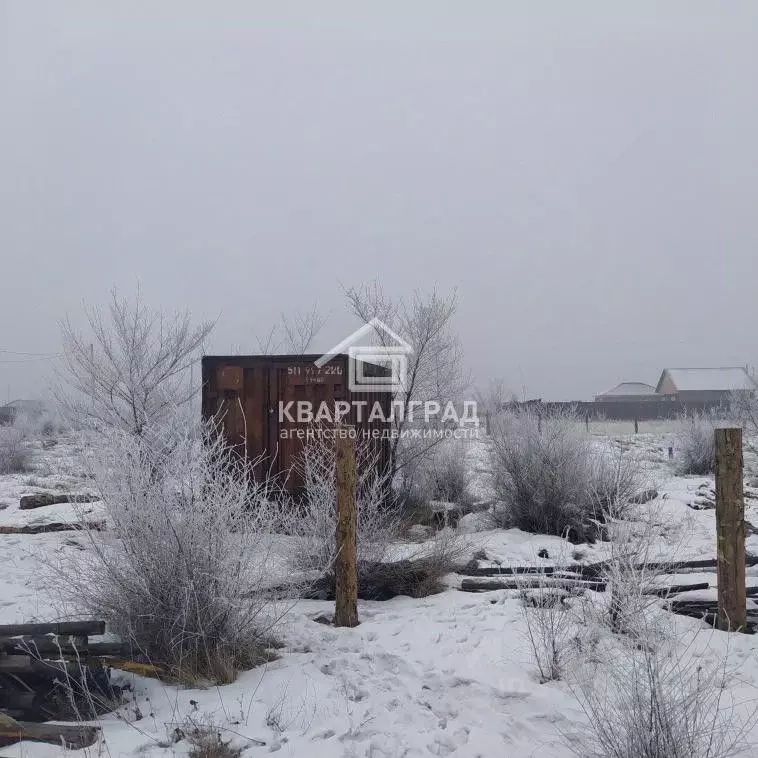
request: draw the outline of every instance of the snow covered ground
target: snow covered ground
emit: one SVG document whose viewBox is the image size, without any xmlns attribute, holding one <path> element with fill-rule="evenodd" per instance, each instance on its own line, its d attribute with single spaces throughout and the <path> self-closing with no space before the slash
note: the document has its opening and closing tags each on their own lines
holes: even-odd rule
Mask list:
<svg viewBox="0 0 758 758">
<path fill-rule="evenodd" d="M 212 725 L 250 756 L 270 753 L 307 758 L 401 758 L 405 756 L 455 756 L 473 758 L 586 755 L 581 740 L 587 720 L 570 685 L 563 681 L 540 683 L 529 649 L 521 602 L 514 591 L 504 590 L 475 594 L 458 591 L 454 576 L 447 591 L 425 599 L 398 598 L 385 602 L 359 602 L 360 625 L 354 629 L 336 629 L 318 619 L 333 613 L 333 603 L 310 601 L 296 603 L 277 632 L 284 645 L 276 661 L 242 675 L 231 685 L 206 689 L 172 687 L 147 678 L 118 674 L 133 687 L 128 704 L 102 719 L 103 743 L 89 750 L 112 756 L 187 754 L 188 740 L 171 741 L 178 728 L 185 733 L 192 724 Z M 655 526 L 654 556 L 678 560 L 715 557 L 715 511 L 691 509 L 702 484 L 714 485 L 712 477 L 676 477 L 667 458 L 668 437 L 663 434 L 641 434 L 622 438 L 596 437 L 597 445 L 624 444 L 641 460 L 649 485 L 658 489 L 659 497 L 640 508 L 640 519 L 652 515 Z M 0 535 L 0 564 L 4 569 L 0 593 L 0 623 L 54 620 L 66 614 L 42 567 L 73 551 L 86 550 L 86 537 L 74 532 L 33 535 Z M 740 702 L 740 716 L 748 719 L 758 692 L 758 636 L 728 635 L 711 630 L 702 622 L 659 611 L 662 632 L 683 655 L 696 657 L 706 669 L 728 660 L 730 695 Z M 88 481 L 76 467 L 77 440 L 70 436 L 51 449 L 36 449 L 34 473 L 0 477 L 0 526 L 76 519 L 73 506 L 64 504 L 24 512 L 17 509 L 20 495 L 43 491 L 88 493 Z M 471 552 L 484 550 L 490 565 L 552 565 L 599 560 L 608 553 L 609 544 L 572 545 L 563 540 L 509 529 L 473 533 Z M 488 499 L 486 442 L 473 441 L 468 452 L 473 488 L 479 499 Z M 2 749 L 5 756 L 60 756 L 60 747 L 25 743 Z M 747 500 L 747 519 L 758 527 L 758 499 Z M 707 580 L 715 587 L 715 574 L 694 574 L 686 580 Z M 758 555 L 758 536 L 749 535 L 747 550 Z M 476 517 L 466 517 L 465 530 L 476 529 Z M 94 502 L 86 506 L 96 518 L 101 506 Z M 748 584 L 758 584 L 758 572 L 750 570 Z M 576 630 L 577 646 L 583 644 L 582 629 Z M 609 635 L 604 644 L 620 644 Z M 750 736 L 758 743 L 758 728 Z M 749 748 L 742 756 L 757 754 Z"/>
</svg>

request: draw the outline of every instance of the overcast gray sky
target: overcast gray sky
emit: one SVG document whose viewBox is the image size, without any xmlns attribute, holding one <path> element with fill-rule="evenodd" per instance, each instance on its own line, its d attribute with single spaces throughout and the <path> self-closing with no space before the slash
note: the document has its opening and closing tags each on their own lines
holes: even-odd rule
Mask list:
<svg viewBox="0 0 758 758">
<path fill-rule="evenodd" d="M 219 318 L 213 350 L 256 352 L 255 332 L 265 332 L 279 312 L 318 305 L 331 316 L 318 348 L 326 348 L 355 325 L 345 314 L 339 287 L 379 278 L 389 292 L 458 287 L 460 302 L 457 324 L 475 379 L 502 376 L 516 392 L 553 399 L 584 399 L 624 379 L 655 382 L 664 365 L 738 365 L 758 359 L 758 2 L 741 2 L 422 1 L 182 2 L 0 0 L 0 350 L 45 353 L 59 350 L 58 318 L 81 313 L 81 302 L 103 303 L 112 284 L 127 294 L 139 283 L 149 304 Z M 26 395 L 42 386 L 47 360 L 16 363 L 22 356 L 0 353 L 0 397 Z"/>
</svg>

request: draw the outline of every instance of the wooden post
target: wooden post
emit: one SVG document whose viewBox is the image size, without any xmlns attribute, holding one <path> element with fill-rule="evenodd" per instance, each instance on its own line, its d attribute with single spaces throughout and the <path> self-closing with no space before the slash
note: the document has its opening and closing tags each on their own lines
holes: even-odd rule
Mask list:
<svg viewBox="0 0 758 758">
<path fill-rule="evenodd" d="M 586 432 L 589 433 L 589 413 L 586 413 L 585 416 L 585 424 Z"/>
<path fill-rule="evenodd" d="M 356 491 L 356 445 L 353 426 L 341 426 L 336 429 L 336 475 L 337 497 L 337 527 L 336 531 L 337 555 L 335 569 L 335 596 L 336 602 L 334 624 L 339 627 L 353 627 L 358 625 L 357 604 L 357 534 Z"/>
<path fill-rule="evenodd" d="M 638 434 L 639 430 L 638 418 L 637 420 L 635 417 L 634 424 L 634 433 L 637 434 Z"/>
<path fill-rule="evenodd" d="M 715 429 L 716 461 L 716 514 L 717 548 L 718 614 L 718 627 L 726 632 L 744 630 L 746 623 L 745 535 L 744 518 L 743 467 L 742 429 L 738 428 Z"/>
</svg>

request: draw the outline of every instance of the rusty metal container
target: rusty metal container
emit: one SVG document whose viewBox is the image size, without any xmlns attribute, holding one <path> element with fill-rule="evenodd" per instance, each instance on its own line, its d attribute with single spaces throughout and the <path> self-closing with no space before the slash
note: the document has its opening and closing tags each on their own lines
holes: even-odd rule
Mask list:
<svg viewBox="0 0 758 758">
<path fill-rule="evenodd" d="M 388 466 L 390 443 L 388 435 L 392 396 L 390 392 L 351 392 L 348 385 L 349 355 L 337 354 L 321 367 L 315 365 L 320 355 L 299 355 L 203 356 L 202 361 L 202 413 L 204 418 L 215 418 L 222 426 L 226 439 L 252 461 L 256 461 L 256 476 L 280 476 L 289 491 L 296 492 L 302 488 L 302 480 L 294 464 L 306 441 L 296 433 L 308 425 L 297 419 L 296 410 L 299 401 L 307 401 L 315 409 L 325 403 L 332 407 L 338 401 L 350 402 L 350 411 L 343 419 L 344 423 L 354 425 L 379 453 L 379 466 Z M 381 406 L 383 418 L 369 419 L 370 411 L 377 403 Z M 375 375 L 386 375 L 382 367 L 372 366 Z M 282 413 L 282 408 L 289 408 L 289 413 Z"/>
</svg>

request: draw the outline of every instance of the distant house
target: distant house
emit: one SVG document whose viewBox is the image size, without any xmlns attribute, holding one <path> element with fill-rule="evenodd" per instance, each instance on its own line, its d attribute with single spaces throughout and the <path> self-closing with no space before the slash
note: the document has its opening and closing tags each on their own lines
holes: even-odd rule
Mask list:
<svg viewBox="0 0 758 758">
<path fill-rule="evenodd" d="M 659 399 L 655 387 L 642 382 L 622 382 L 611 389 L 595 396 L 595 402 L 604 402 L 647 401 Z"/>
<path fill-rule="evenodd" d="M 744 367 L 722 367 L 720 368 L 674 368 L 664 369 L 657 385 L 656 392 L 668 399 L 684 402 L 709 403 L 727 403 L 734 394 L 754 394 L 758 387 Z"/>
<path fill-rule="evenodd" d="M 21 415 L 33 418 L 37 418 L 44 414 L 46 410 L 45 404 L 40 401 L 19 399 L 0 406 L 0 425 L 8 425 L 13 423 L 17 417 Z"/>
</svg>

